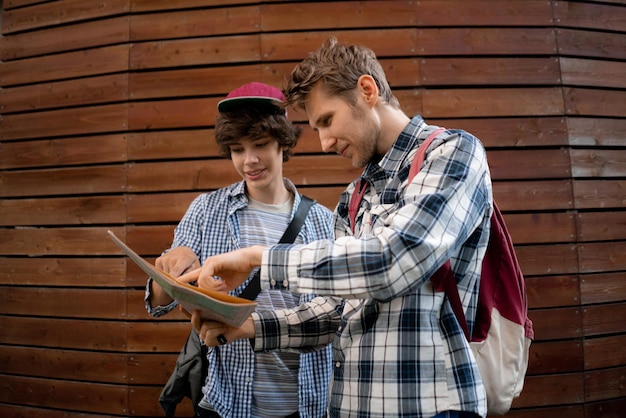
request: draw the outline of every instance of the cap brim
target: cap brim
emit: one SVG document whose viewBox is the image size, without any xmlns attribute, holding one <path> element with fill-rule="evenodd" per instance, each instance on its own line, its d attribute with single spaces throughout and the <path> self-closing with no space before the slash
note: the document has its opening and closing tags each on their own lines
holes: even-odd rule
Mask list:
<svg viewBox="0 0 626 418">
<path fill-rule="evenodd" d="M 281 109 L 282 102 L 278 99 L 265 97 L 251 96 L 243 96 L 239 97 L 229 98 L 221 100 L 218 104 L 218 112 L 228 112 L 235 111 L 245 106 L 250 106 L 271 107 Z"/>
</svg>

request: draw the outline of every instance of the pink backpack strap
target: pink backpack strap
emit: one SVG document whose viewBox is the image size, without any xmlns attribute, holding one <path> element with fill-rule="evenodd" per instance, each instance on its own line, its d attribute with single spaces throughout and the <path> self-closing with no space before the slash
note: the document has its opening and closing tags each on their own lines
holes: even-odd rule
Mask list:
<svg viewBox="0 0 626 418">
<path fill-rule="evenodd" d="M 446 128 L 440 127 L 431 133 L 420 145 L 415 156 L 411 165 L 408 180 L 409 184 L 415 176 L 420 170 L 423 163 L 425 159 L 426 152 L 428 148 L 437 135 L 446 130 Z"/>
<path fill-rule="evenodd" d="M 424 160 L 427 149 L 438 134 L 446 130 L 445 128 L 441 127 L 432 132 L 420 145 L 411 165 L 408 179 L 409 183 L 419 171 Z M 349 214 L 350 226 L 354 234 L 356 216 L 362 199 L 368 187 L 367 181 L 361 178 L 355 183 L 355 189 L 351 197 L 349 204 Z"/>
<path fill-rule="evenodd" d="M 448 297 L 450 301 L 452 309 L 458 321 L 461 326 L 468 341 L 470 341 L 469 329 L 466 321 L 456 283 L 452 271 L 449 259 L 445 264 L 440 267 L 430 279 L 436 291 L 444 291 Z M 436 137 L 442 132 L 447 129 L 441 127 L 432 132 L 419 146 L 416 154 L 413 159 L 409 173 L 408 182 L 410 183 L 420 170 L 425 159 L 426 151 Z"/>
</svg>

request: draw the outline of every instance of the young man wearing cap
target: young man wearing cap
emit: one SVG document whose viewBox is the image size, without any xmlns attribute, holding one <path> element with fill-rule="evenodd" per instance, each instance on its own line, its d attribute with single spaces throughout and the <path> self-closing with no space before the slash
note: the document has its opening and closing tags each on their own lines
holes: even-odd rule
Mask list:
<svg viewBox="0 0 626 418">
<path fill-rule="evenodd" d="M 341 326 L 334 330 L 315 326 L 316 322 L 333 313 L 331 309 L 312 309 L 288 316 L 281 311 L 255 313 L 238 329 L 210 321 L 201 321 L 195 312 L 191 322 L 207 345 L 219 345 L 218 335 L 228 339 L 249 338 L 256 350 L 302 347 L 333 339 L 334 367 L 329 407 L 330 417 L 409 417 L 466 418 L 486 416 L 486 395 L 479 371 L 463 331 L 442 291 L 436 291 L 430 279 L 449 260 L 471 334 L 477 303 L 481 263 L 487 245 L 492 204 L 491 182 L 484 148 L 475 136 L 461 130 L 441 130 L 426 124 L 419 115 L 409 117 L 402 110 L 373 51 L 362 46 L 341 44 L 331 37 L 318 50 L 309 54 L 292 72 L 285 91 L 289 103 L 304 109 L 326 152 L 334 152 L 351 160 L 353 165 L 364 169 L 361 177 L 346 188 L 335 211 L 335 239 L 287 246 L 251 247 L 207 259 L 202 268 L 186 275 L 197 278 L 201 287 L 213 274 L 222 277 L 225 289 L 236 286 L 248 270 L 261 265 L 261 288 L 281 288 L 286 281 L 291 290 L 344 297 Z M 434 131 L 435 136 L 417 173 L 409 183 L 408 177 L 416 150 Z"/>
<path fill-rule="evenodd" d="M 289 159 L 300 135 L 300 129 L 290 122 L 282 105 L 284 97 L 280 90 L 261 83 L 250 83 L 232 91 L 218 106 L 215 136 L 223 156 L 230 158 L 242 181 L 196 198 L 176 228 L 172 247 L 156 260 L 156 266 L 175 277 L 195 268 L 210 256 L 254 245 L 269 245 L 277 243 L 303 200 L 291 181 L 283 177 L 283 162 Z M 287 351 L 255 354 L 249 342 L 244 340 L 230 343 L 222 339 L 223 345 L 208 350 L 208 374 L 202 391 L 204 395 L 195 411 L 198 417 L 320 417 L 325 416 L 329 378 L 332 369 L 330 347 L 304 354 Z M 332 213 L 320 204 L 313 204 L 294 242 L 304 244 L 332 236 Z M 313 300 L 315 296 L 308 294 L 295 294 L 285 289 L 262 290 L 256 298 L 257 310 L 289 309 Z M 146 288 L 146 307 L 151 315 L 160 316 L 172 310 L 177 304 L 150 278 Z M 240 297 L 255 274 L 250 274 L 247 280 L 230 293 Z"/>
</svg>

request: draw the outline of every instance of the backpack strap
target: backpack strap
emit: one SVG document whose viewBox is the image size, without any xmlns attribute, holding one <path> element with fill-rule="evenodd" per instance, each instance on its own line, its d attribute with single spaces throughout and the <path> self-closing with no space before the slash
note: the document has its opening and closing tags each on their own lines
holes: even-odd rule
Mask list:
<svg viewBox="0 0 626 418">
<path fill-rule="evenodd" d="M 440 127 L 428 135 L 428 136 L 419 146 L 417 152 L 414 157 L 411 165 L 409 173 L 408 182 L 410 183 L 418 172 L 419 172 L 424 161 L 427 149 L 436 137 L 438 135 L 446 130 L 446 128 Z"/>
<path fill-rule="evenodd" d="M 365 178 L 360 177 L 355 184 L 355 189 L 350 199 L 348 212 L 349 216 L 350 226 L 353 233 L 356 225 L 356 215 L 357 213 L 364 195 L 369 186 L 369 184 Z M 411 165 L 408 180 L 409 184 L 419 171 L 424 160 L 427 149 L 438 134 L 446 130 L 445 128 L 441 127 L 432 132 L 420 145 Z"/>
<path fill-rule="evenodd" d="M 448 260 L 444 265 L 440 267 L 430 279 L 436 291 L 444 291 L 448 298 L 457 320 L 461 326 L 468 341 L 470 340 L 469 330 L 456 284 L 456 281 L 452 272 L 450 261 Z M 420 169 L 425 159 L 426 151 L 437 135 L 446 130 L 445 128 L 441 127 L 432 132 L 420 145 L 416 154 L 414 157 L 410 168 L 408 180 L 410 183 Z"/>
<path fill-rule="evenodd" d="M 301 201 L 292 220 L 283 234 L 279 242 L 280 243 L 290 243 L 294 242 L 307 216 L 310 209 L 316 201 L 306 196 L 301 195 Z M 258 269 L 248 284 L 239 296 L 240 297 L 250 300 L 254 300 L 260 291 L 260 269 Z"/>
</svg>

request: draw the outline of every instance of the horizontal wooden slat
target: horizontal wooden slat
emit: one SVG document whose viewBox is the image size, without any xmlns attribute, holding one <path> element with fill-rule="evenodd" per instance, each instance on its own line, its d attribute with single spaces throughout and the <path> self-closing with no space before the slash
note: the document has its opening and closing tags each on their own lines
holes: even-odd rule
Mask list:
<svg viewBox="0 0 626 418">
<path fill-rule="evenodd" d="M 554 30 L 543 28 L 512 28 L 441 28 L 353 30 L 349 31 L 337 30 L 332 33 L 343 42 L 352 42 L 368 46 L 380 57 L 415 55 L 415 51 L 427 56 L 464 55 L 553 55 L 556 51 L 556 38 Z M 288 33 L 269 33 L 261 35 L 262 58 L 270 61 L 279 60 L 300 60 L 306 52 L 317 49 L 328 36 L 325 32 L 292 32 Z M 385 42 L 393 38 L 396 42 Z"/>
<path fill-rule="evenodd" d="M 622 334 L 596 338 L 587 338 L 584 342 L 584 365 L 586 370 L 598 369 L 603 368 L 613 367 L 626 364 L 626 350 L 623 349 L 626 344 L 626 335 Z"/>
<path fill-rule="evenodd" d="M 0 104 L 5 114 L 16 112 L 68 107 L 72 106 L 124 101 L 128 100 L 128 74 L 118 74 L 50 83 L 8 88 L 0 90 Z"/>
<path fill-rule="evenodd" d="M 585 212 L 577 214 L 576 219 L 577 241 L 581 242 L 592 241 L 615 241 L 626 240 L 626 212 L 623 211 L 619 212 Z"/>
<path fill-rule="evenodd" d="M 96 320 L 43 318 L 37 317 L 24 317 L 0 316 L 3 326 L 0 330 L 0 336 L 4 344 L 65 349 L 94 350 L 108 352 L 143 352 L 178 353 L 191 328 L 190 320 L 172 321 L 149 321 L 131 322 Z"/>
<path fill-rule="evenodd" d="M 587 243 L 578 245 L 579 268 L 581 273 L 591 273 L 602 272 L 621 271 L 626 270 L 626 253 L 624 249 L 626 245 L 626 241 L 617 241 L 615 242 Z"/>
<path fill-rule="evenodd" d="M 126 226 L 126 243 L 138 253 L 141 255 L 156 256 L 160 255 L 163 251 L 171 246 L 174 230 L 174 226 Z"/>
<path fill-rule="evenodd" d="M 559 59 L 563 84 L 591 87 L 601 87 L 626 88 L 626 81 L 623 76 L 626 71 L 626 63 L 620 62 L 601 60 L 567 58 L 563 57 Z"/>
<path fill-rule="evenodd" d="M 572 338 L 579 338 L 583 336 L 583 316 L 580 307 L 569 307 L 565 308 L 543 309 L 534 309 L 529 312 L 529 317 L 533 322 L 533 326 L 535 333 L 535 339 L 539 341 L 545 341 Z"/>
<path fill-rule="evenodd" d="M 579 289 L 579 280 L 577 275 L 567 275 L 565 276 L 548 276 L 528 277 L 525 279 L 528 303 L 529 308 L 542 308 L 555 307 L 574 306 L 580 304 L 581 298 L 581 292 Z"/>
<path fill-rule="evenodd" d="M 616 59 L 626 59 L 626 50 L 624 46 L 626 43 L 626 34 L 616 33 L 605 31 L 597 31 L 566 29 L 557 29 L 556 34 L 558 42 L 560 55 L 568 56 Z"/>
<path fill-rule="evenodd" d="M 0 64 L 0 84 L 4 87 L 20 84 L 25 84 L 75 78 L 123 71 L 127 71 L 129 67 L 129 52 L 130 46 L 126 44 L 118 45 L 53 55 L 18 60 Z"/>
<path fill-rule="evenodd" d="M 51 140 L 17 141 L 0 143 L 0 168 L 13 169 L 17 168 L 46 167 L 53 166 L 58 167 L 70 165 L 79 165 L 126 161 L 128 159 L 127 152 L 127 134 L 118 134 L 116 135 L 99 135 Z"/>
<path fill-rule="evenodd" d="M 163 41 L 149 41 L 132 44 L 130 52 L 130 68 L 136 70 L 158 68 L 185 67 L 183 66 L 231 63 L 242 63 L 261 60 L 261 54 L 257 43 L 253 39 L 259 35 L 236 35 L 238 36 L 195 38 Z"/>
<path fill-rule="evenodd" d="M 604 418 L 622 418 L 623 413 L 626 408 L 626 397 L 620 397 L 616 398 L 603 401 L 585 403 L 585 416 L 590 417 L 596 417 L 600 416 Z M 612 0 L 616 2 L 620 0 Z"/>
<path fill-rule="evenodd" d="M 134 12 L 147 12 L 186 9 L 197 8 L 202 6 L 206 6 L 206 0 L 178 0 L 174 3 L 167 0 L 133 0 L 131 6 L 133 7 L 130 9 Z M 253 3 L 258 3 L 258 0 L 211 0 L 211 6 L 228 6 L 236 4 L 241 4 L 241 5 Z"/>
<path fill-rule="evenodd" d="M 191 324 L 188 320 L 179 322 L 158 321 L 142 322 L 134 322 L 128 324 L 128 331 L 127 342 L 129 351 L 144 352 L 152 352 L 165 353 L 163 352 L 178 353 L 182 345 L 186 340 L 191 329 Z"/>
<path fill-rule="evenodd" d="M 427 118 L 456 117 L 471 117 L 545 116 L 559 115 L 564 111 L 563 99 L 561 89 L 553 88 L 502 88 L 498 89 L 492 88 L 470 88 L 466 89 L 425 90 L 423 94 L 423 115 Z"/>
<path fill-rule="evenodd" d="M 206 95 L 218 95 L 222 98 L 226 96 L 229 91 L 254 80 L 281 87 L 280 80 L 266 80 L 260 65 L 255 64 L 247 65 L 225 66 L 202 68 L 185 68 L 172 70 L 141 72 L 134 72 L 130 74 L 129 88 L 132 100 L 155 98 L 178 97 Z"/>
<path fill-rule="evenodd" d="M 513 407 L 507 414 L 507 418 L 536 418 L 557 417 L 580 418 L 585 418 L 583 406 L 582 405 L 545 407 L 525 409 L 515 409 L 516 403 L 514 400 Z"/>
<path fill-rule="evenodd" d="M 626 135 L 626 118 L 599 118 L 587 117 L 583 118 L 577 117 L 567 117 L 567 123 L 569 134 L 569 141 L 572 146 L 623 146 Z"/>
<path fill-rule="evenodd" d="M 271 33 L 260 33 L 261 54 L 263 61 L 271 62 L 276 61 L 291 61 L 298 62 L 303 59 L 307 52 L 315 50 L 332 34 L 343 42 L 352 42 L 362 45 L 366 45 L 376 53 L 377 57 L 382 59 L 391 57 L 414 56 L 418 46 L 417 39 L 417 29 L 399 29 L 340 30 L 330 33 L 323 31 Z M 394 38 L 394 42 L 387 41 Z"/>
<path fill-rule="evenodd" d="M 514 244 L 573 242 L 576 236 L 576 223 L 573 215 L 566 213 L 536 213 L 532 214 L 518 214 L 504 215 L 505 221 Z"/>
<path fill-rule="evenodd" d="M 39 3 L 43 3 L 47 0 L 7 0 L 3 1 L 3 9 L 8 10 L 19 7 L 22 7 Z"/>
<path fill-rule="evenodd" d="M 626 91 L 621 90 L 617 91 L 595 89 L 589 88 L 571 88 L 565 87 L 564 92 L 565 107 L 567 115 L 582 115 L 597 116 L 622 117 L 626 112 Z"/>
<path fill-rule="evenodd" d="M 626 180 L 612 179 L 598 179 L 589 180 L 580 180 L 578 179 L 573 181 L 573 188 L 575 203 L 575 207 L 579 209 L 602 208 L 623 208 L 626 204 Z"/>
<path fill-rule="evenodd" d="M 165 128 L 206 127 L 214 125 L 217 111 L 217 104 L 221 97 L 219 98 L 211 98 L 148 102 L 141 102 L 131 103 L 129 107 L 128 122 L 130 130 L 149 130 Z"/>
<path fill-rule="evenodd" d="M 553 10 L 554 16 L 560 27 L 584 28 L 626 32 L 626 25 L 622 17 L 623 7 L 604 4 L 597 4 L 600 2 L 587 2 L 586 4 L 582 2 L 562 1 L 553 1 Z M 618 0 L 619 4 L 624 1 Z"/>
<path fill-rule="evenodd" d="M 597 303 L 607 303 L 621 301 L 626 301 L 626 275 L 622 272 L 614 272 L 616 273 L 591 274 L 581 275 L 580 280 L 581 301 L 583 305 Z"/>
<path fill-rule="evenodd" d="M 579 372 L 583 370 L 582 365 L 584 359 L 582 344 L 576 340 L 568 340 L 566 341 L 538 342 L 536 341 L 531 344 L 529 357 L 529 361 L 527 375 Z"/>
<path fill-rule="evenodd" d="M 67 228 L 36 228 L 0 229 L 0 254 L 7 255 L 27 255 L 31 256 L 52 255 L 68 255 L 72 256 L 87 255 L 105 255 L 122 254 L 120 250 L 107 235 L 107 230 L 111 229 L 120 237 L 119 228 L 97 227 L 71 227 Z"/>
<path fill-rule="evenodd" d="M 230 7 L 176 11 L 153 14 L 143 14 L 133 15 L 130 28 L 131 41 L 142 41 L 158 39 L 171 39 L 173 33 L 178 38 L 187 38 L 257 32 L 261 25 L 261 17 L 259 5 L 254 6 Z"/>
<path fill-rule="evenodd" d="M 0 316 L 3 325 L 0 329 L 0 339 L 4 344 L 65 349 L 98 350 L 116 352 L 127 352 L 127 335 L 128 324 L 121 321 L 110 321 L 71 319 L 54 319 L 35 317 Z"/>
<path fill-rule="evenodd" d="M 321 7 L 317 2 L 301 2 L 285 4 L 265 4 L 261 9 L 262 15 L 261 28 L 264 32 L 331 29 L 335 30 L 349 28 L 376 27 L 380 28 L 398 26 L 414 26 L 419 9 L 413 2 L 388 0 L 387 1 L 349 2 L 329 2 Z M 304 15 L 307 19 L 301 19 Z M 345 16 L 351 16 L 347 20 Z"/>
<path fill-rule="evenodd" d="M 123 196 L 86 196 L 71 198 L 58 198 L 4 199 L 0 200 L 0 225 L 5 226 L 62 225 L 120 223 L 124 223 L 127 217 L 125 207 L 127 198 Z"/>
<path fill-rule="evenodd" d="M 46 286 L 117 287 L 126 286 L 126 260 L 121 258 L 36 258 L 20 257 L 16 258 L 0 257 L 0 264 L 2 268 L 0 272 L 0 285 Z"/>
<path fill-rule="evenodd" d="M 146 417 L 160 417 L 165 414 L 158 401 L 162 388 L 161 386 L 135 386 L 128 389 L 128 406 L 130 411 L 137 415 L 142 415 Z M 190 398 L 184 398 L 182 402 L 176 407 L 176 416 L 185 417 L 194 417 L 194 412 Z"/>
<path fill-rule="evenodd" d="M 215 158 L 220 158 L 219 150 L 215 140 L 214 129 L 199 129 L 197 130 L 185 130 L 167 131 L 141 132 L 128 134 L 128 154 L 129 159 L 134 161 L 143 160 L 152 160 L 175 159 L 208 157 Z"/>
<path fill-rule="evenodd" d="M 434 56 L 457 55 L 553 55 L 557 52 L 555 31 L 550 28 L 507 28 L 452 28 L 422 29 L 418 30 L 418 47 L 421 54 Z"/>
<path fill-rule="evenodd" d="M 11 36 L 5 36 L 0 39 L 0 57 L 5 61 L 35 56 L 96 47 L 129 42 L 129 31 L 130 19 L 127 15 L 110 19 L 92 21 L 84 23 L 18 34 Z"/>
<path fill-rule="evenodd" d="M 44 407 L 40 408 L 13 404 L 14 405 L 6 404 L 0 404 L 0 416 L 4 416 L 14 418 L 110 418 L 110 414 L 98 414 L 73 411 L 53 410 Z"/>
<path fill-rule="evenodd" d="M 8 287 L 2 286 L 0 294 L 0 315 L 8 314 L 26 316 L 39 316 L 53 318 L 83 318 L 106 319 L 127 319 L 126 308 L 126 290 L 120 289 L 112 289 L 46 288 L 18 287 Z M 37 303 L 31 303 L 34 299 Z M 146 319 L 146 315 L 140 319 Z"/>
<path fill-rule="evenodd" d="M 626 397 L 626 387 L 623 383 L 626 379 L 626 367 L 622 366 L 617 368 L 609 369 L 597 370 L 585 373 L 585 389 L 586 401 L 589 402 L 614 398 L 622 398 Z"/>
<path fill-rule="evenodd" d="M 129 11 L 129 0 L 110 0 L 96 7 L 91 7 L 80 0 L 63 0 L 52 4 L 47 3 L 26 8 L 11 10 L 3 13 L 3 23 L 2 32 L 4 35 L 19 31 L 28 30 L 79 21 L 122 14 Z"/>
<path fill-rule="evenodd" d="M 1 139 L 6 140 L 24 139 L 55 136 L 82 135 L 90 133 L 100 133 L 126 131 L 127 127 L 128 103 L 85 107 L 43 111 L 37 113 L 37 124 L 33 125 L 33 115 L 28 113 L 7 115 L 0 121 Z"/>
<path fill-rule="evenodd" d="M 146 286 L 147 278 L 146 274 L 134 263 L 129 261 L 127 265 L 127 270 L 126 277 L 128 284 L 136 289 L 142 289 L 144 292 Z M 157 257 L 164 250 L 170 247 L 173 236 L 173 227 L 169 236 L 169 241 L 158 254 L 147 256 L 142 256 L 145 260 L 154 265 Z M 176 313 L 172 312 L 167 315 L 160 317 L 159 320 L 173 320 L 178 321 L 183 319 L 187 320 L 187 318 L 179 315 Z M 144 310 L 141 313 L 142 317 L 145 312 L 145 306 L 144 302 L 140 302 L 140 308 Z M 140 310 L 136 310 L 137 314 L 139 315 Z M 135 305 L 133 309 L 138 308 Z"/>
<path fill-rule="evenodd" d="M 106 383 L 129 383 L 128 369 L 137 359 L 131 360 L 128 354 L 116 353 L 106 353 L 99 351 L 91 351 L 63 350 L 39 348 L 24 346 L 0 346 L 0 373 L 7 374 L 17 374 L 26 376 L 75 380 Z M 142 355 L 134 354 L 135 358 Z"/>
<path fill-rule="evenodd" d="M 604 178 L 619 177 L 626 177 L 626 149 L 622 150 L 609 150 L 595 149 L 591 150 L 583 149 L 574 149 L 570 151 L 572 162 L 572 175 L 575 177 L 600 177 Z"/>
<path fill-rule="evenodd" d="M 25 376 L 66 379 L 105 383 L 122 383 L 134 385 L 141 384 L 164 385 L 174 369 L 178 353 L 152 353 L 148 354 L 138 353 L 110 353 L 99 351 L 84 351 L 51 349 L 22 346 L 0 346 L 0 374 L 17 374 Z M 180 340 L 180 347 L 184 346 L 185 340 Z"/>
<path fill-rule="evenodd" d="M 441 3 L 437 0 L 422 0 L 416 4 L 417 25 L 422 25 L 426 22 L 432 22 L 439 26 L 496 26 L 505 25 L 509 27 L 520 26 L 548 26 L 553 24 L 550 2 L 517 0 L 504 2 L 495 2 L 487 0 L 474 0 L 470 2 L 459 0 L 446 3 L 446 7 L 441 7 Z"/>
<path fill-rule="evenodd" d="M 1 197 L 23 197 L 84 194 L 91 193 L 97 194 L 102 193 L 119 193 L 125 191 L 127 167 L 123 165 L 110 165 L 108 166 L 92 166 L 54 169 L 5 171 L 0 173 L 0 182 L 4 185 L 0 192 Z M 41 188 L 42 184 L 46 184 L 46 188 Z"/>
<path fill-rule="evenodd" d="M 564 117 L 524 117 L 508 118 L 503 118 L 444 119 L 426 118 L 427 123 L 437 124 L 450 129 L 455 128 L 463 129 L 478 137 L 486 148 L 513 147 L 519 148 L 537 146 L 568 146 L 568 132 Z"/>
<path fill-rule="evenodd" d="M 495 150 L 487 152 L 487 157 L 492 179 L 496 180 L 513 179 L 545 179 L 566 178 L 570 176 L 570 166 L 569 155 L 567 151 L 561 149 L 555 150 L 548 149 L 544 150 L 517 150 L 513 151 L 505 150 Z"/>
<path fill-rule="evenodd" d="M 182 217 L 194 198 L 198 196 L 201 192 L 189 192 L 185 193 L 169 193 L 147 194 L 136 194 L 127 196 L 127 216 L 128 222 L 135 224 L 146 222 L 179 222 Z"/>
<path fill-rule="evenodd" d="M 549 57 L 543 58 L 469 58 L 457 57 L 453 59 L 447 58 L 421 58 L 420 63 L 420 85 L 424 86 L 455 85 L 509 85 L 513 84 L 520 85 L 555 85 L 561 81 L 559 63 L 557 59 Z"/>
<path fill-rule="evenodd" d="M 513 407 L 524 408 L 544 406 L 552 406 L 572 404 L 580 404 L 585 400 L 584 391 L 584 377 L 582 373 L 569 373 L 565 374 L 556 374 L 526 377 L 524 386 L 520 397 L 514 400 Z M 547 415 L 538 415 L 544 417 Z"/>
<path fill-rule="evenodd" d="M 15 403 L 22 405 L 74 410 L 80 409 L 93 412 L 120 415 L 126 415 L 130 412 L 127 407 L 127 388 L 120 385 L 52 379 L 42 379 L 18 376 L 4 376 L 0 381 L 0 402 Z M 37 396 L 31 395 L 37 392 Z"/>
<path fill-rule="evenodd" d="M 573 209 L 572 188 L 571 180 L 538 180 L 536 181 L 519 181 L 511 182 L 499 181 L 492 183 L 493 193 L 493 197 L 501 211 L 513 210 L 524 211 L 549 210 L 561 209 L 562 210 Z"/>
<path fill-rule="evenodd" d="M 626 318 L 626 301 L 622 302 L 602 305 L 589 305 L 582 308 L 584 330 L 584 336 L 594 336 L 606 334 L 626 333 L 626 321 L 623 320 Z"/>
<path fill-rule="evenodd" d="M 14 377 L 10 376 L 2 386 L 3 390 L 15 390 L 14 396 L 4 396 L 0 401 L 18 399 L 25 397 L 30 400 L 19 405 L 0 404 L 0 415 L 15 418 L 109 418 L 113 416 L 123 416 L 154 417 L 163 416 L 164 412 L 158 402 L 162 386 L 132 386 L 126 390 L 121 386 L 47 380 Z M 190 398 L 184 398 L 176 409 L 176 417 L 190 417 L 194 414 Z M 54 393 L 57 389 L 65 392 L 63 396 L 58 396 Z M 110 405 L 100 405 L 96 408 L 89 406 L 93 403 L 97 404 L 105 403 Z M 40 398 L 28 396 L 34 392 L 40 394 Z M 96 413 L 103 410 L 105 415 L 100 415 Z M 120 399 L 124 399 L 123 405 L 119 405 Z M 87 413 L 83 411 L 96 411 L 93 413 Z M 99 391 L 103 392 L 102 396 L 98 396 Z M 50 409 L 50 407 L 67 409 Z"/>
</svg>

